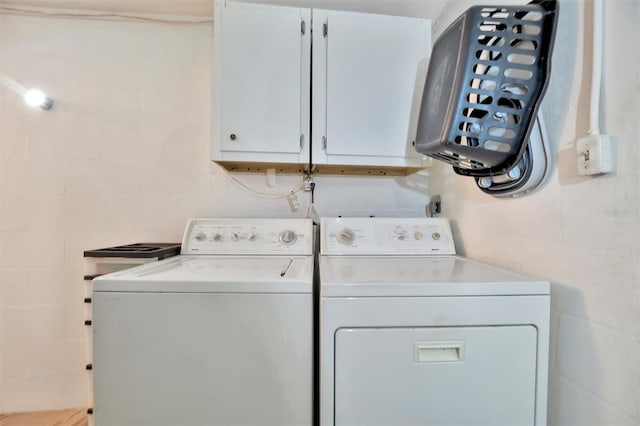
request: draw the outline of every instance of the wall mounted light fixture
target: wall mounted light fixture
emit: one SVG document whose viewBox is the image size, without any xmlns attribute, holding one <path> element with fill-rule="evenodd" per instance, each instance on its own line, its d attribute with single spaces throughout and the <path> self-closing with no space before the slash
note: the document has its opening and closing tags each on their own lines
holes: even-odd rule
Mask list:
<svg viewBox="0 0 640 426">
<path fill-rule="evenodd" d="M 25 102 L 32 107 L 38 107 L 44 110 L 49 110 L 53 107 L 54 103 L 53 99 L 47 96 L 45 93 L 38 89 L 27 89 L 19 83 L 0 73 L 0 83 L 5 86 L 11 89 L 19 95 L 24 97 Z"/>
<path fill-rule="evenodd" d="M 49 110 L 53 107 L 54 101 L 49 97 L 47 97 L 45 93 L 38 89 L 30 89 L 25 92 L 24 97 L 27 104 L 33 107 L 39 107 L 44 110 Z"/>
</svg>

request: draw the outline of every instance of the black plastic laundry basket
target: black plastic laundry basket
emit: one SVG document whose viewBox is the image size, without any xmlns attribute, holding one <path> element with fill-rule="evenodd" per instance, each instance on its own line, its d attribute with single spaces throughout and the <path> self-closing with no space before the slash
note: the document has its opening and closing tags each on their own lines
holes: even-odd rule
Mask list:
<svg viewBox="0 0 640 426">
<path fill-rule="evenodd" d="M 452 164 L 457 174 L 480 177 L 505 173 L 518 162 L 526 148 L 526 143 L 542 97 L 546 88 L 550 69 L 550 57 L 554 38 L 558 5 L 556 1 L 544 0 L 521 6 L 476 6 L 469 9 L 447 28 L 434 44 L 423 94 L 415 148 L 418 152 Z"/>
</svg>

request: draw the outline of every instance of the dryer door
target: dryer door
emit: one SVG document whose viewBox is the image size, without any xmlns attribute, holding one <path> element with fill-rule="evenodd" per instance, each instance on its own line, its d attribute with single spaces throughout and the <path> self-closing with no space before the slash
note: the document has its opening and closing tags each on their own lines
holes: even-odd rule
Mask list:
<svg viewBox="0 0 640 426">
<path fill-rule="evenodd" d="M 413 425 L 419 424 L 440 425 L 533 425 L 535 420 L 535 389 L 537 332 L 534 326 L 498 326 L 492 327 L 420 328 L 346 328 L 338 330 L 335 337 L 335 425 Z"/>
</svg>

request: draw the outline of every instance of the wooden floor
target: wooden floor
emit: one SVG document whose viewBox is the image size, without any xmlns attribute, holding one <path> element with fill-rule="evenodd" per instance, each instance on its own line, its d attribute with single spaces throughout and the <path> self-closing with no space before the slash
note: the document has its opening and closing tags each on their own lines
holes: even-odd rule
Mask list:
<svg viewBox="0 0 640 426">
<path fill-rule="evenodd" d="M 0 414 L 0 426 L 88 426 L 88 421 L 86 408 L 80 409 L 70 409 L 54 411 L 45 411 L 25 413 L 5 414 Z"/>
</svg>

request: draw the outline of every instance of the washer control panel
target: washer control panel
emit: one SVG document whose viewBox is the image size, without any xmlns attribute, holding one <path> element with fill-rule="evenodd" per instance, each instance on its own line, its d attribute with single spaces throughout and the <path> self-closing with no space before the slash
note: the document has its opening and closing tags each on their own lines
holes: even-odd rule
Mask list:
<svg viewBox="0 0 640 426">
<path fill-rule="evenodd" d="M 455 248 L 449 224 L 446 219 L 436 218 L 377 218 L 323 218 L 321 222 L 321 253 L 327 255 L 402 255 L 455 254 Z"/>
<path fill-rule="evenodd" d="M 304 255 L 311 255 L 313 247 L 313 225 L 311 219 L 191 219 L 187 224 L 182 244 L 181 254 L 221 255 L 248 254 L 260 255 L 279 254 Z"/>
</svg>

